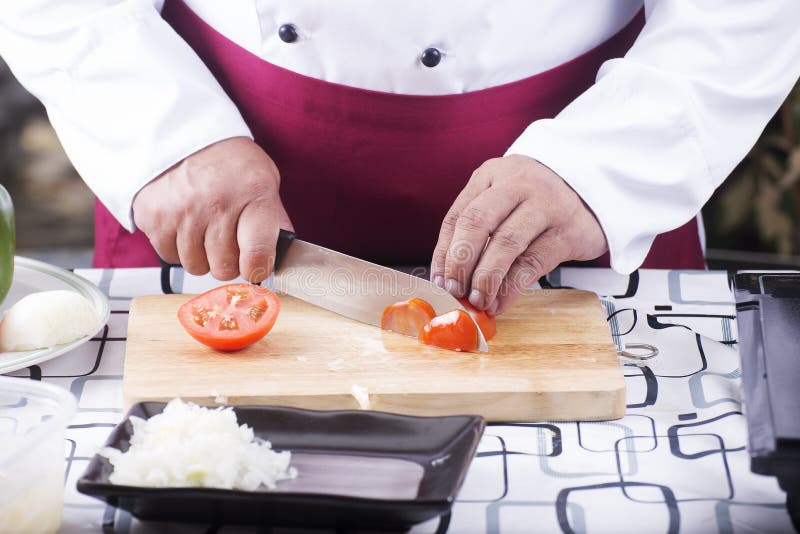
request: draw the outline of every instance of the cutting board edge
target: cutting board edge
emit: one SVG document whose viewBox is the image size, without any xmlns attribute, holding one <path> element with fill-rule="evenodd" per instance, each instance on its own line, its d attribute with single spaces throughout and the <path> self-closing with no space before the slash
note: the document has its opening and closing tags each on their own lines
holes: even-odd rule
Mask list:
<svg viewBox="0 0 800 534">
<path fill-rule="evenodd" d="M 615 369 L 610 367 L 596 373 L 604 375 L 606 379 L 591 389 L 575 390 L 569 382 L 563 380 L 557 383 L 551 383 L 540 387 L 534 391 L 519 386 L 478 389 L 427 390 L 419 387 L 398 391 L 394 388 L 382 389 L 371 384 L 368 378 L 361 380 L 350 380 L 341 383 L 342 387 L 331 387 L 326 391 L 317 390 L 313 393 L 289 393 L 271 388 L 268 383 L 262 390 L 239 392 L 236 398 L 267 398 L 318 397 L 331 398 L 352 396 L 351 389 L 355 384 L 367 389 L 372 397 L 400 397 L 433 398 L 437 395 L 452 397 L 462 397 L 480 395 L 486 396 L 491 395 L 505 396 L 522 395 L 545 395 L 552 396 L 582 394 L 601 395 L 605 394 L 618 395 L 625 392 L 624 376 Z M 212 398 L 217 394 L 230 397 L 230 387 L 211 381 L 198 387 L 196 383 L 180 392 L 177 386 L 165 390 L 172 393 L 171 397 L 157 394 L 158 389 L 164 390 L 163 385 L 176 385 L 175 379 L 165 382 L 150 382 L 147 388 L 137 384 L 138 393 L 131 394 L 129 382 L 123 382 L 123 397 L 150 399 L 155 397 L 166 398 L 181 396 L 188 398 Z M 137 376 L 138 380 L 144 380 L 145 376 Z"/>
<path fill-rule="evenodd" d="M 370 394 L 371 410 L 421 416 L 479 415 L 492 422 L 571 421 L 600 421 L 620 419 L 624 416 L 626 407 L 626 390 L 624 382 L 612 391 L 552 392 L 507 392 L 465 393 L 447 396 L 444 401 L 439 394 L 412 394 L 406 393 Z M 218 407 L 230 405 L 269 406 L 291 407 L 314 410 L 356 410 L 360 407 L 352 394 L 255 396 L 245 397 L 237 396 L 225 397 L 225 403 L 218 402 L 210 395 L 182 395 L 183 400 L 210 407 Z M 168 402 L 173 396 L 133 396 L 123 389 L 124 410 L 128 409 L 138 402 Z M 582 414 L 579 420 L 568 413 L 576 411 L 576 405 Z M 481 406 L 476 410 L 470 408 L 462 409 L 461 406 Z M 568 394 L 569 409 L 563 409 Z M 610 394 L 611 402 L 601 400 Z"/>
</svg>

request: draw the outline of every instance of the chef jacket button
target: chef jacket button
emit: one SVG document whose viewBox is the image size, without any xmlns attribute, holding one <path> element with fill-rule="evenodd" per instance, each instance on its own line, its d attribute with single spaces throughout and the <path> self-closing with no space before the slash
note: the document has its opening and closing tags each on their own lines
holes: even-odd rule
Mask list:
<svg viewBox="0 0 800 534">
<path fill-rule="evenodd" d="M 283 42 L 288 43 L 292 43 L 296 41 L 299 37 L 297 29 L 294 24 L 284 24 L 279 27 L 278 32 L 279 37 Z"/>
<path fill-rule="evenodd" d="M 442 53 L 437 49 L 433 47 L 429 47 L 422 52 L 420 59 L 423 65 L 430 68 L 437 66 L 440 62 L 442 58 Z"/>
</svg>

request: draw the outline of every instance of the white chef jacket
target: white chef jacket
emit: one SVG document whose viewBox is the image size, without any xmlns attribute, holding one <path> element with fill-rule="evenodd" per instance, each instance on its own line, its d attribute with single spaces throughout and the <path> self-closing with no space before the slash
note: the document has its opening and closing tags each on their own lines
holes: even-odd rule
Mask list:
<svg viewBox="0 0 800 534">
<path fill-rule="evenodd" d="M 800 1 L 796 0 L 440 0 L 433 2 L 402 0 L 185 0 L 191 9 L 223 35 L 267 61 L 302 74 L 345 85 L 396 93 L 434 95 L 475 91 L 528 77 L 563 63 L 601 43 L 625 26 L 644 3 L 647 24 L 626 57 L 603 63 L 595 84 L 553 119 L 535 121 L 506 151 L 531 156 L 556 171 L 594 211 L 607 237 L 613 268 L 625 274 L 641 265 L 655 236 L 689 221 L 750 148 L 800 75 Z M 14 0 L 0 9 L 0 53 L 21 82 L 43 102 L 64 148 L 86 183 L 125 227 L 132 231 L 131 202 L 140 188 L 181 159 L 219 139 L 252 135 L 236 108 L 198 57 L 159 16 L 159 0 Z M 420 62 L 420 53 L 431 46 L 445 53 L 440 64 L 430 69 Z M 278 37 L 279 26 L 293 23 L 300 38 L 288 44 Z"/>
</svg>

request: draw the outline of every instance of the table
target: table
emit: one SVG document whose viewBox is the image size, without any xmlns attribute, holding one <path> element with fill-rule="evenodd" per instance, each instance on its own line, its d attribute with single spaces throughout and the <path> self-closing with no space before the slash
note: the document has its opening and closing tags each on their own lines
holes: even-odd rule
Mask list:
<svg viewBox="0 0 800 534">
<path fill-rule="evenodd" d="M 548 275 L 549 285 L 592 290 L 602 296 L 616 346 L 643 342 L 658 347 L 660 354 L 642 366 L 625 362 L 628 410 L 624 419 L 608 422 L 538 422 L 488 425 L 449 522 L 449 532 L 714 532 L 792 532 L 783 494 L 775 479 L 750 473 L 740 387 L 741 372 L 737 350 L 735 312 L 726 272 L 641 270 L 627 277 L 606 269 L 562 268 Z M 178 269 L 164 272 L 154 269 L 75 270 L 109 295 L 112 310 L 109 322 L 98 337 L 65 356 L 11 374 L 51 382 L 74 392 L 80 408 L 66 434 L 66 484 L 63 532 L 98 532 L 104 527 L 112 532 L 206 532 L 207 526 L 145 524 L 76 491 L 74 484 L 122 414 L 121 388 L 128 306 L 132 297 L 169 291 L 198 292 L 216 285 L 210 277 L 194 277 Z M 412 532 L 436 532 L 437 521 L 418 525 Z M 221 528 L 219 532 L 256 532 L 260 530 Z"/>
</svg>

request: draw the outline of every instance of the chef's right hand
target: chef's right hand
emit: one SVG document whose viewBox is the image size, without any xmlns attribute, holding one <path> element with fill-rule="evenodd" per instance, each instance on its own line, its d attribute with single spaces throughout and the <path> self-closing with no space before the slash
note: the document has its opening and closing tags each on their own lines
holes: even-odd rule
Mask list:
<svg viewBox="0 0 800 534">
<path fill-rule="evenodd" d="M 280 177 L 275 163 L 257 144 L 246 138 L 238 137 L 217 142 L 187 157 L 141 189 L 132 202 L 135 223 L 147 236 L 161 258 L 170 263 L 181 263 L 190 274 L 201 275 L 210 272 L 218 280 L 230 280 L 240 275 L 251 282 L 259 282 L 269 276 L 274 262 L 275 248 L 280 228 L 293 229 L 279 196 Z"/>
</svg>

